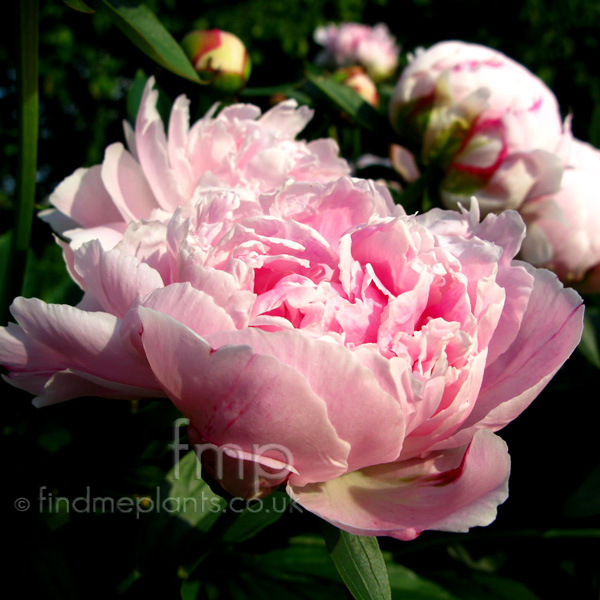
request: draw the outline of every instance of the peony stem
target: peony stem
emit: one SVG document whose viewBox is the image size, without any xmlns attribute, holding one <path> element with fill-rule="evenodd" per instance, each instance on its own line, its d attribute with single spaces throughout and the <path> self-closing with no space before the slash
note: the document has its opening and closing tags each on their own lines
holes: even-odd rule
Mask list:
<svg viewBox="0 0 600 600">
<path fill-rule="evenodd" d="M 14 296 L 21 295 L 30 241 L 34 206 L 37 165 L 38 118 L 38 26 L 39 0 L 21 0 L 18 4 L 18 62 L 17 71 L 19 144 L 13 229 L 11 239 L 10 258 L 7 262 L 2 290 L 1 314 L 4 323 L 8 318 L 8 307 Z"/>
</svg>

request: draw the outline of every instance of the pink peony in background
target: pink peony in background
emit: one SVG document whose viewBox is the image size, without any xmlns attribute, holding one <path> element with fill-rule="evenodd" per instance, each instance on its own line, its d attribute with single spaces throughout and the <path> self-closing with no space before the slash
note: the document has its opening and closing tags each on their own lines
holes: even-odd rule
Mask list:
<svg viewBox="0 0 600 600">
<path fill-rule="evenodd" d="M 391 123 L 400 132 L 413 138 L 419 146 L 423 163 L 439 165 L 444 173 L 441 189 L 442 199 L 447 207 L 456 207 L 459 202 L 467 206 L 472 196 L 476 197 L 483 213 L 519 207 L 528 199 L 555 192 L 560 188 L 566 142 L 558 104 L 551 90 L 537 77 L 521 65 L 492 48 L 456 41 L 445 41 L 419 52 L 402 73 L 396 86 L 390 106 Z"/>
<path fill-rule="evenodd" d="M 398 65 L 399 46 L 386 25 L 382 23 L 372 26 L 356 23 L 346 22 L 338 25 L 333 24 L 319 27 L 314 31 L 314 41 L 325 48 L 318 55 L 315 61 L 319 64 L 334 67 L 363 66 L 372 80 L 379 81 L 393 75 Z"/>
<path fill-rule="evenodd" d="M 592 293 L 600 291 L 600 152 L 591 145 L 573 139 L 568 167 L 565 169 L 560 190 L 553 194 L 545 195 L 528 202 L 522 207 L 521 212 L 527 224 L 527 235 L 523 244 L 522 257 L 532 264 L 549 268 L 556 272 L 564 282 L 575 286 L 583 292 Z"/>
<path fill-rule="evenodd" d="M 70 239 L 75 246 L 98 237 L 105 247 L 113 247 L 121 238 L 128 223 L 151 218 L 167 218 L 180 206 L 214 185 L 237 187 L 256 192 L 267 192 L 278 189 L 289 180 L 325 182 L 349 173 L 350 169 L 345 160 L 339 157 L 337 144 L 331 139 L 319 139 L 307 143 L 294 139 L 312 118 L 313 111 L 305 106 L 298 107 L 294 100 L 285 101 L 262 115 L 258 107 L 248 104 L 236 104 L 226 107 L 215 116 L 216 106 L 191 127 L 189 121 L 189 101 L 184 95 L 177 98 L 172 108 L 167 133 L 156 107 L 159 92 L 153 89 L 154 79 L 150 78 L 144 92 L 134 130 L 125 122 L 126 146 L 116 142 L 106 149 L 103 163 L 87 169 L 80 168 L 58 186 L 49 199 L 55 208 L 41 214 L 56 232 Z"/>
</svg>

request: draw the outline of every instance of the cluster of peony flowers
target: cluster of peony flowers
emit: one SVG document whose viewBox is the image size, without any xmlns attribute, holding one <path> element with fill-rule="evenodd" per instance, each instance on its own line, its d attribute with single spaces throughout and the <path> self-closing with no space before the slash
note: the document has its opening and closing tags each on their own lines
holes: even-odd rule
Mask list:
<svg viewBox="0 0 600 600">
<path fill-rule="evenodd" d="M 338 25 L 332 24 L 316 28 L 314 35 L 314 41 L 325 48 L 316 57 L 317 63 L 331 67 L 338 67 L 361 66 L 374 81 L 379 81 L 387 78 L 394 74 L 398 66 L 399 56 L 399 48 L 395 39 L 391 34 L 387 26 L 383 23 L 372 26 L 356 23 L 346 22 Z"/>
<path fill-rule="evenodd" d="M 441 196 L 445 206 L 455 208 L 460 204 L 467 206 L 475 196 L 483 213 L 519 209 L 529 226 L 522 257 L 534 264 L 554 269 L 566 283 L 577 284 L 585 291 L 600 291 L 600 278 L 596 272 L 600 261 L 600 247 L 593 241 L 597 234 L 596 181 L 600 176 L 600 153 L 571 136 L 570 117 L 563 123 L 558 103 L 553 93 L 543 82 L 524 67 L 496 50 L 483 46 L 448 40 L 419 51 L 400 76 L 390 106 L 391 121 L 396 130 L 417 145 L 420 162 L 442 170 Z"/>
<path fill-rule="evenodd" d="M 78 307 L 48 304 L 36 299 L 16 298 L 11 311 L 17 322 L 0 330 L 0 363 L 8 369 L 7 381 L 36 395 L 37 406 L 88 395 L 129 399 L 167 396 L 190 421 L 191 442 L 239 449 L 228 457 L 244 466 L 261 464 L 261 478 L 251 469 L 216 471 L 204 453 L 201 458 L 227 491 L 244 496 L 264 495 L 280 484 L 302 506 L 345 530 L 364 535 L 387 535 L 408 541 L 424 530 L 462 531 L 491 522 L 505 498 L 510 467 L 506 444 L 495 433 L 527 407 L 575 348 L 581 336 L 583 309 L 579 295 L 563 286 L 553 273 L 514 260 L 526 228 L 514 210 L 480 220 L 475 202 L 467 213 L 439 209 L 408 217 L 384 188 L 368 180 L 351 178 L 332 141 L 301 142 L 294 139 L 312 114 L 287 101 L 264 114 L 249 105 L 233 105 L 188 127 L 187 99 L 176 100 L 166 135 L 156 109 L 156 94 L 148 83 L 134 131 L 127 128 L 129 151 L 119 144 L 108 147 L 103 165 L 77 172 L 60 185 L 51 199 L 56 209 L 45 217 L 70 242 L 61 241 L 70 273 L 85 293 Z"/>
</svg>

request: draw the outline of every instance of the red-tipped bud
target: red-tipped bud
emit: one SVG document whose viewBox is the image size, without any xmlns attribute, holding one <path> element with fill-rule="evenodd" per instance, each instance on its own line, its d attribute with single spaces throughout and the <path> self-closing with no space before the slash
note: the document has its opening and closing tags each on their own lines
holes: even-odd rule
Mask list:
<svg viewBox="0 0 600 600">
<path fill-rule="evenodd" d="M 248 53 L 244 45 L 238 37 L 231 33 L 215 29 L 210 30 L 194 31 L 185 36 L 181 44 L 196 70 L 204 81 L 212 84 L 215 88 L 224 93 L 232 94 L 240 90 L 248 81 L 251 70 L 251 65 Z"/>
</svg>

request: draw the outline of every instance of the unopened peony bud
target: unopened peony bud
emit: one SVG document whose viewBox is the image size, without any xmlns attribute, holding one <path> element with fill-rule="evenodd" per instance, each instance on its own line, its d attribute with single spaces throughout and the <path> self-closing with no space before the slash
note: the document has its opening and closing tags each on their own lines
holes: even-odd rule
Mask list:
<svg viewBox="0 0 600 600">
<path fill-rule="evenodd" d="M 351 67 L 339 70 L 334 74 L 334 79 L 357 92 L 365 101 L 377 109 L 379 103 L 379 95 L 376 87 L 374 83 L 361 67 Z"/>
<path fill-rule="evenodd" d="M 596 293 L 600 291 L 600 151 L 590 145 L 578 140 L 572 140 L 569 163 L 564 173 L 560 190 L 553 194 L 542 196 L 524 204 L 520 211 L 527 224 L 527 235 L 522 245 L 521 258 L 535 265 L 551 269 L 566 283 L 586 293 Z"/>
<path fill-rule="evenodd" d="M 251 70 L 251 63 L 247 50 L 239 38 L 231 33 L 215 29 L 209 30 L 192 32 L 185 36 L 181 44 L 196 70 L 205 81 L 209 82 L 218 90 L 225 93 L 235 93 L 247 83 Z"/>
<path fill-rule="evenodd" d="M 402 135 L 420 146 L 420 159 L 425 164 L 435 164 L 446 173 L 441 186 L 442 198 L 447 207 L 456 207 L 459 202 L 468 205 L 472 196 L 476 196 L 484 213 L 518 207 L 529 198 L 556 191 L 560 184 L 563 162 L 559 155 L 563 137 L 563 127 L 557 101 L 550 89 L 537 77 L 521 65 L 492 48 L 455 41 L 441 42 L 428 50 L 417 53 L 400 77 L 390 104 L 390 115 L 393 127 Z"/>
</svg>

